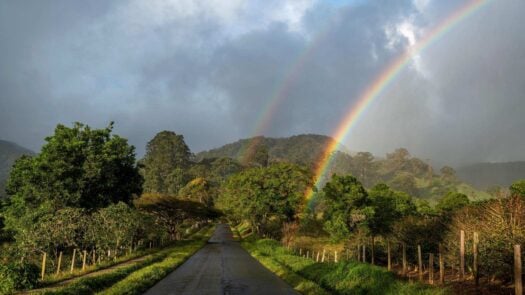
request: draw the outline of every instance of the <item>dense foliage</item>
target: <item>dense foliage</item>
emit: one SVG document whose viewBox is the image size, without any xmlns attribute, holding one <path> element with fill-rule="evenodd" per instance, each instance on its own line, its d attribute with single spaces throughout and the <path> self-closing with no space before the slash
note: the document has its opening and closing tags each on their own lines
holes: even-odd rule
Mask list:
<svg viewBox="0 0 525 295">
<path fill-rule="evenodd" d="M 145 158 L 143 159 L 144 169 L 144 191 L 148 192 L 177 194 L 178 190 L 183 187 L 188 180 L 187 178 L 186 169 L 189 168 L 191 152 L 186 144 L 182 135 L 178 135 L 170 131 L 161 131 L 147 144 Z"/>
<path fill-rule="evenodd" d="M 227 180 L 218 199 L 218 207 L 223 210 L 232 218 L 236 220 L 248 220 L 254 231 L 258 233 L 276 235 L 280 234 L 282 223 L 294 221 L 304 208 L 304 194 L 311 185 L 311 177 L 308 171 L 293 164 L 279 163 L 266 167 L 252 168 L 238 173 Z"/>
</svg>

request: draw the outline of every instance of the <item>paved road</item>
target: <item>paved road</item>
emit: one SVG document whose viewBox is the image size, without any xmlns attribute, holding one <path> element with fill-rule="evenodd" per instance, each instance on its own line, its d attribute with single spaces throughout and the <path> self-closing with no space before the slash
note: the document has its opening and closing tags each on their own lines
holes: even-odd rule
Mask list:
<svg viewBox="0 0 525 295">
<path fill-rule="evenodd" d="M 158 294 L 236 294 L 269 294 L 273 295 L 280 294 L 298 294 L 282 280 L 263 266 L 256 260 L 237 243 L 233 239 L 231 231 L 228 225 L 218 225 L 216 230 L 206 246 L 196 253 L 182 265 L 145 293 L 149 295 Z"/>
</svg>

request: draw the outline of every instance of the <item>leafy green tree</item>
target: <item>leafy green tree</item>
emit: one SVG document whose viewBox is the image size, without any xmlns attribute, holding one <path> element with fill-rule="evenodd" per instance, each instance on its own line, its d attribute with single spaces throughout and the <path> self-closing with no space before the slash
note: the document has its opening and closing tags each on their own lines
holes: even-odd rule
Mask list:
<svg viewBox="0 0 525 295">
<path fill-rule="evenodd" d="M 510 188 L 509 189 L 512 195 L 516 195 L 518 196 L 525 197 L 525 180 L 520 180 L 515 182 L 510 186 Z"/>
<path fill-rule="evenodd" d="M 331 179 L 323 189 L 323 200 L 326 207 L 325 218 L 325 229 L 330 233 L 333 238 L 338 239 L 347 238 L 349 234 L 356 231 L 359 225 L 363 224 L 367 216 L 373 213 L 372 209 L 368 207 L 369 203 L 368 194 L 360 182 L 354 177 L 350 175 L 344 176 L 333 175 Z"/>
<path fill-rule="evenodd" d="M 217 203 L 218 207 L 234 219 L 249 221 L 253 231 L 261 234 L 278 233 L 283 223 L 294 221 L 298 212 L 304 204 L 304 194 L 311 185 L 311 176 L 308 171 L 296 165 L 284 163 L 277 163 L 265 168 L 259 167 L 248 169 L 230 177 L 223 187 Z M 273 224 L 276 228 L 272 229 Z"/>
<path fill-rule="evenodd" d="M 43 147 L 41 153 L 34 157 L 23 157 L 15 163 L 7 185 L 7 192 L 15 202 L 20 202 L 29 208 L 35 208 L 48 201 L 56 209 L 68 206 L 92 209 L 106 206 L 119 201 L 130 202 L 133 194 L 140 194 L 142 181 L 135 163 L 134 147 L 127 144 L 127 140 L 116 135 L 112 135 L 113 123 L 104 129 L 94 129 L 76 122 L 72 128 L 61 125 L 57 126 L 54 135 L 46 138 L 46 143 Z"/>
<path fill-rule="evenodd" d="M 373 214 L 367 220 L 367 225 L 373 237 L 374 236 L 381 235 L 385 236 L 391 233 L 394 222 L 402 217 L 415 214 L 417 209 L 411 198 L 408 194 L 402 192 L 398 192 L 391 189 L 385 184 L 378 184 L 371 189 L 368 196 L 370 205 L 373 209 Z"/>
<path fill-rule="evenodd" d="M 461 208 L 469 204 L 469 200 L 467 196 L 465 194 L 454 192 L 449 192 L 448 194 L 441 198 L 438 202 L 435 208 L 442 212 L 450 212 Z"/>
<path fill-rule="evenodd" d="M 184 141 L 183 136 L 170 131 L 161 131 L 147 144 L 145 157 L 142 162 L 144 166 L 143 170 L 145 182 L 144 183 L 144 192 L 151 192 L 176 194 L 180 188 L 184 186 L 188 180 L 185 171 L 190 165 L 190 160 L 191 154 L 190 150 Z"/>
<path fill-rule="evenodd" d="M 117 204 L 113 204 L 105 208 L 101 208 L 91 216 L 85 239 L 89 242 L 94 244 L 99 249 L 118 249 L 123 246 L 127 247 L 132 244 L 140 231 L 141 227 L 141 218 L 139 213 L 125 203 L 120 202 Z"/>
</svg>

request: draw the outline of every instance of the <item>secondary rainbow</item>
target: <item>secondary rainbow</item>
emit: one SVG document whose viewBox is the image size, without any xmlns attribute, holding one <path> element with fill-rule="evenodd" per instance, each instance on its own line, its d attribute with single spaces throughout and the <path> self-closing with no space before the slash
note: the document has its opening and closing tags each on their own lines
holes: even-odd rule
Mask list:
<svg viewBox="0 0 525 295">
<path fill-rule="evenodd" d="M 284 76 L 282 82 L 277 84 L 269 98 L 260 113 L 256 121 L 255 126 L 251 133 L 250 137 L 255 139 L 249 141 L 247 145 L 240 150 L 237 157 L 243 159 L 249 159 L 254 152 L 260 141 L 258 137 L 263 135 L 269 127 L 270 123 L 282 101 L 288 97 L 291 88 L 300 76 L 304 67 L 307 62 L 315 52 L 329 32 L 330 24 L 335 20 L 333 19 L 326 23 L 320 31 L 314 35 L 311 40 L 298 56 L 297 58 L 293 59 L 287 67 L 289 69 Z"/>
<path fill-rule="evenodd" d="M 319 187 L 321 182 L 325 178 L 329 168 L 333 162 L 332 154 L 337 148 L 339 143 L 344 142 L 352 128 L 368 107 L 384 91 L 406 66 L 410 62 L 411 58 L 430 46 L 433 43 L 452 29 L 458 24 L 470 16 L 492 0 L 473 0 L 456 10 L 450 15 L 431 30 L 421 39 L 412 46 L 407 49 L 404 53 L 388 65 L 373 81 L 362 93 L 357 102 L 351 106 L 346 115 L 332 135 L 335 140 L 326 148 L 319 160 L 315 170 L 315 187 Z M 307 201 L 311 201 L 314 195 L 313 189 L 309 189 L 306 193 L 306 197 Z"/>
</svg>

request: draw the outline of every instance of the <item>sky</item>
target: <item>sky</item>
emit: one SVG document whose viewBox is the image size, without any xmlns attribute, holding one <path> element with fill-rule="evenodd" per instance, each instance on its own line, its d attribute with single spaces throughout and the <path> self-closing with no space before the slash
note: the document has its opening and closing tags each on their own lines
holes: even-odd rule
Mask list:
<svg viewBox="0 0 525 295">
<path fill-rule="evenodd" d="M 115 120 L 115 133 L 129 139 L 141 157 L 147 142 L 159 131 L 170 130 L 183 135 L 192 151 L 197 152 L 256 135 L 279 137 L 308 133 L 331 135 L 352 105 L 388 64 L 448 16 L 469 1 L 447 0 L 329 0 L 275 0 L 253 1 L 231 0 L 115 0 L 74 1 L 70 0 L 8 0 L 0 2 L 0 139 L 10 140 L 37 152 L 58 123 L 69 125 L 78 121 L 100 128 Z M 353 151 L 368 151 L 381 156 L 399 147 L 405 147 L 415 156 L 455 166 L 468 163 L 525 160 L 525 40 L 523 15 L 525 0 L 494 0 L 460 23 L 425 50 L 416 54 L 393 82 L 370 106 L 350 132 L 343 144 Z M 273 112 L 263 114 L 276 93 L 280 93 Z M 263 118 L 269 123 L 257 130 L 257 123 Z"/>
</svg>

